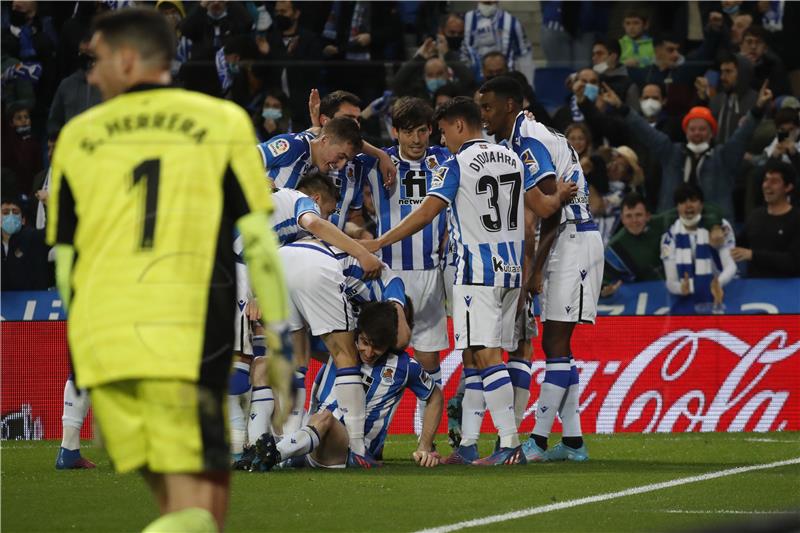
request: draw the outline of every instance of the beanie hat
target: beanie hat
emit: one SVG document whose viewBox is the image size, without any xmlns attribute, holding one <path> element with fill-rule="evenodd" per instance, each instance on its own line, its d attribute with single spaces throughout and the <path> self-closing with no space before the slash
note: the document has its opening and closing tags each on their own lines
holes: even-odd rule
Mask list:
<svg viewBox="0 0 800 533">
<path fill-rule="evenodd" d="M 697 118 L 705 120 L 710 126 L 715 136 L 717 134 L 718 126 L 717 122 L 709 108 L 701 106 L 697 106 L 690 109 L 688 113 L 684 117 L 682 121 L 682 128 L 685 134 L 689 121 Z"/>
</svg>

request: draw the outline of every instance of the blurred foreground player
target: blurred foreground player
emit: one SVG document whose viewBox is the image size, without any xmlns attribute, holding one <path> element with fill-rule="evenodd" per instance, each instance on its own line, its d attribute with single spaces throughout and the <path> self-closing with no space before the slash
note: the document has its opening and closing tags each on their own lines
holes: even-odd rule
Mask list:
<svg viewBox="0 0 800 533">
<path fill-rule="evenodd" d="M 270 230 L 271 197 L 263 184 L 254 131 L 246 114 L 233 104 L 168 86 L 174 35 L 163 16 L 153 10 L 127 9 L 96 18 L 90 49 L 97 60 L 88 77 L 107 101 L 70 122 L 61 133 L 53 158 L 47 236 L 56 249 L 57 284 L 68 313 L 68 336 L 78 386 L 88 388 L 108 455 L 119 472 L 141 470 L 160 506 L 162 516 L 144 531 L 215 531 L 223 528 L 229 490 L 229 463 L 223 404 L 231 363 L 235 298 L 233 231 L 235 224 L 243 236 L 254 290 L 264 304 L 267 343 L 272 354 L 290 354 L 285 327 L 287 303 L 275 236 Z M 274 383 L 290 384 L 291 368 L 287 359 L 276 357 Z"/>
</svg>

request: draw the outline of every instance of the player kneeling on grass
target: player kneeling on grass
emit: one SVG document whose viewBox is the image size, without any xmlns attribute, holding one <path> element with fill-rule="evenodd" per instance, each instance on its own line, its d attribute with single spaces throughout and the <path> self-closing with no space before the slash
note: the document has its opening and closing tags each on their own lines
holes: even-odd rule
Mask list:
<svg viewBox="0 0 800 533">
<path fill-rule="evenodd" d="M 365 305 L 359 316 L 357 330 L 357 347 L 361 363 L 360 376 L 367 393 L 366 419 L 364 432 L 367 456 L 356 455 L 348 448 L 348 434 L 331 387 L 321 387 L 320 410 L 311 417 L 307 426 L 284 438 L 276 444 L 270 435 L 263 436 L 257 445 L 263 453 L 264 463 L 267 468 L 296 457 L 303 457 L 302 463 L 296 459 L 286 465 L 300 465 L 304 463 L 313 467 L 332 468 L 356 467 L 369 468 L 381 465 L 370 457 L 382 448 L 393 416 L 407 387 L 421 400 L 426 401 L 421 435 L 417 449 L 412 457 L 419 466 L 432 467 L 439 464 L 440 456 L 433 449 L 433 440 L 441 418 L 443 406 L 442 392 L 420 364 L 403 351 L 391 348 L 397 344 L 398 316 L 393 302 L 378 302 Z"/>
</svg>

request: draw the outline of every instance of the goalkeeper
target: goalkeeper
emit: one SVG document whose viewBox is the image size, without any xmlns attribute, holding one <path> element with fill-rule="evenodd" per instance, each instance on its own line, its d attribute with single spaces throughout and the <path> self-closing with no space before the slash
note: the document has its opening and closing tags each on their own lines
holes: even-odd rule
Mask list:
<svg viewBox="0 0 800 533">
<path fill-rule="evenodd" d="M 78 386 L 88 388 L 103 441 L 117 472 L 141 470 L 158 502 L 162 516 L 144 529 L 148 532 L 222 530 L 229 496 L 229 455 L 223 406 L 231 364 L 235 302 L 235 273 L 232 243 L 235 225 L 243 237 L 254 291 L 262 303 L 267 340 L 274 360 L 273 385 L 288 389 L 291 380 L 290 349 L 286 332 L 287 300 L 275 236 L 270 229 L 271 196 L 266 188 L 252 124 L 244 111 L 232 103 L 169 86 L 174 36 L 167 20 L 155 10 L 130 8 L 97 17 L 89 49 L 97 59 L 87 79 L 99 88 L 105 102 L 69 122 L 61 132 L 53 157 L 47 236 L 56 249 L 57 284 L 68 312 L 68 338 Z"/>
</svg>

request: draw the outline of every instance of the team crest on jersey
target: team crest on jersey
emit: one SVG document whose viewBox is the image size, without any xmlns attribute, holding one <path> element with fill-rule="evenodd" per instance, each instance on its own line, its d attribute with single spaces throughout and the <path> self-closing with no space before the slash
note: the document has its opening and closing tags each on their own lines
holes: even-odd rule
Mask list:
<svg viewBox="0 0 800 533">
<path fill-rule="evenodd" d="M 431 180 L 431 189 L 439 188 L 443 186 L 445 177 L 449 169 L 449 168 L 443 166 L 434 171 Z"/>
<path fill-rule="evenodd" d="M 346 168 L 346 177 L 348 181 L 353 181 L 354 177 L 354 169 L 352 164 L 348 164 Z"/>
<path fill-rule="evenodd" d="M 539 166 L 530 149 L 526 149 L 521 155 L 522 162 L 528 166 L 531 173 L 534 174 L 539 171 Z"/>
<path fill-rule="evenodd" d="M 393 384 L 394 378 L 394 368 L 386 368 L 382 371 L 381 378 L 383 383 L 389 385 Z"/>
<path fill-rule="evenodd" d="M 435 156 L 429 156 L 426 161 L 427 167 L 431 170 L 432 170 L 438 166 L 438 163 Z"/>
<path fill-rule="evenodd" d="M 276 157 L 288 151 L 289 149 L 289 144 L 287 140 L 283 139 L 277 139 L 277 140 L 270 142 L 267 146 L 272 155 Z"/>
</svg>

